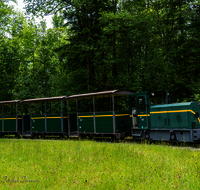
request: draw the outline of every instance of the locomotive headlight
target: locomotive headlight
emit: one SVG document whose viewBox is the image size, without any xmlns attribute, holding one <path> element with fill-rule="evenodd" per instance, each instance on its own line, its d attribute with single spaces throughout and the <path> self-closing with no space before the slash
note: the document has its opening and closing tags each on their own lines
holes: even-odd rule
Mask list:
<svg viewBox="0 0 200 190">
<path fill-rule="evenodd" d="M 154 93 L 152 91 L 151 95 L 154 96 Z"/>
</svg>

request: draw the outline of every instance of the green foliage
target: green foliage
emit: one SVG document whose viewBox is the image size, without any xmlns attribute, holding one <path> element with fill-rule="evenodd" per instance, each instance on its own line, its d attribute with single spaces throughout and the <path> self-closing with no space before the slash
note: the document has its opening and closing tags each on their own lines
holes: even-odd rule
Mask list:
<svg viewBox="0 0 200 190">
<path fill-rule="evenodd" d="M 194 94 L 194 100 L 196 101 L 200 101 L 200 94 Z"/>
<path fill-rule="evenodd" d="M 59 0 L 54 1 L 46 0 L 26 0 L 26 11 L 31 14 L 45 16 L 43 15 L 53 13 L 53 29 L 47 29 L 44 20 L 39 25 L 33 20 L 26 19 L 22 13 L 14 12 L 12 8 L 5 4 L 5 1 L 1 1 L 0 16 L 0 64 L 1 68 L 0 75 L 1 92 L 0 96 L 0 100 L 21 99 L 52 96 L 66 95 L 125 88 L 135 91 L 140 91 L 165 90 L 165 81 L 167 81 L 170 94 L 170 102 L 174 102 L 178 99 L 182 101 L 190 98 L 192 94 L 198 94 L 200 81 L 199 66 L 200 32 L 199 15 L 200 7 L 197 1 L 160 0 L 156 1 L 96 0 L 82 0 L 84 1 L 70 0 L 65 1 Z"/>
</svg>

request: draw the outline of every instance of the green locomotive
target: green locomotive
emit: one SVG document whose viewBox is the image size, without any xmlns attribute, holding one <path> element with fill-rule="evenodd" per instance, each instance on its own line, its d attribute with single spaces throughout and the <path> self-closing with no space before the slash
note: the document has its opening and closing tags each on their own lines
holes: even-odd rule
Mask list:
<svg viewBox="0 0 200 190">
<path fill-rule="evenodd" d="M 176 104 L 165 104 L 165 98 L 166 92 L 156 92 L 152 93 L 148 92 L 143 92 L 141 93 L 135 93 L 129 95 L 129 111 L 132 111 L 132 116 L 131 133 L 133 139 L 139 139 L 158 140 L 180 142 L 194 142 L 200 140 L 200 120 L 199 116 L 200 110 L 200 102 L 174 103 Z"/>
</svg>

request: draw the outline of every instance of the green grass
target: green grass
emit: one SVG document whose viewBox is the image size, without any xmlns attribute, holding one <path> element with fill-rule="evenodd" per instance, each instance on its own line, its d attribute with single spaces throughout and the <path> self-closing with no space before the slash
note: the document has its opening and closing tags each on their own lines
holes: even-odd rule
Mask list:
<svg viewBox="0 0 200 190">
<path fill-rule="evenodd" d="M 200 189 L 200 151 L 174 147 L 164 145 L 158 146 L 158 145 L 118 143 L 102 143 L 90 141 L 61 141 L 25 140 L 1 139 L 0 142 L 0 189 L 89 189 L 164 189 Z M 25 182 L 25 175 L 27 180 L 35 180 L 31 182 Z"/>
</svg>

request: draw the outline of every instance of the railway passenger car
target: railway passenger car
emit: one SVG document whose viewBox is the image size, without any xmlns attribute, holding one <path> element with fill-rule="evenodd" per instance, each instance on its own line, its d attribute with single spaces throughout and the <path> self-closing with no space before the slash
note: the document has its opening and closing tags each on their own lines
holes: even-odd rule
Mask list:
<svg viewBox="0 0 200 190">
<path fill-rule="evenodd" d="M 9 135 L 13 135 L 18 136 L 21 134 L 22 128 L 22 115 L 19 108 L 18 108 L 20 101 L 14 100 L 16 101 L 8 101 L 0 102 L 0 107 L 2 108 L 0 111 L 1 115 L 0 122 L 0 136 Z"/>
<path fill-rule="evenodd" d="M 200 120 L 199 116 L 200 110 L 200 102 L 174 103 L 176 104 L 165 104 L 165 93 L 163 92 L 149 93 L 151 92 L 143 92 L 141 93 L 129 94 L 129 99 L 130 105 L 129 110 L 132 111 L 132 124 L 131 131 L 133 139 L 139 139 L 158 140 L 180 142 L 195 142 L 200 140 Z M 134 99 L 136 101 L 130 101 Z"/>
<path fill-rule="evenodd" d="M 35 99 L 29 99 L 21 101 L 23 113 L 22 120 L 22 135 L 25 136 L 38 136 L 36 135 L 44 136 L 48 135 L 55 136 L 55 135 L 62 136 L 67 136 L 68 134 L 68 117 L 66 111 L 66 96 L 62 96 L 60 97 L 39 98 Z"/>
<path fill-rule="evenodd" d="M 70 137 L 75 135 L 83 137 L 87 136 L 91 137 L 104 137 L 123 138 L 130 135 L 131 118 L 128 110 L 128 106 L 127 95 L 133 93 L 133 91 L 127 90 L 111 90 L 113 91 L 108 91 L 93 93 L 84 94 L 68 96 L 67 99 L 69 102 L 76 101 L 76 125 L 74 122 L 72 127 L 71 124 L 71 119 L 75 119 L 69 116 L 69 135 Z M 73 133 L 70 129 L 74 128 Z M 77 133 L 75 132 L 77 129 Z"/>
</svg>

